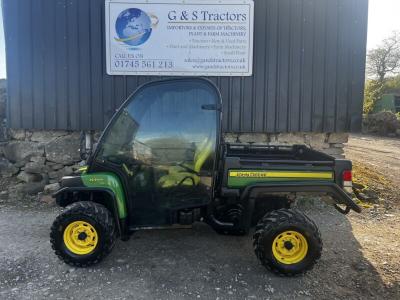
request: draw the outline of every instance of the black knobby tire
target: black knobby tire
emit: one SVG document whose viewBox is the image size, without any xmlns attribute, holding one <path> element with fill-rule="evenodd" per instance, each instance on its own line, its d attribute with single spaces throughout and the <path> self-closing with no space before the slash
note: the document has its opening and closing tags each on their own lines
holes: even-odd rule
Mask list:
<svg viewBox="0 0 400 300">
<path fill-rule="evenodd" d="M 56 255 L 67 264 L 78 267 L 86 267 L 95 264 L 99 262 L 110 253 L 115 243 L 116 237 L 116 228 L 114 219 L 108 209 L 102 205 L 97 203 L 86 201 L 81 201 L 69 205 L 55 220 L 51 228 L 50 239 L 52 247 Z M 64 242 L 63 235 L 67 226 L 74 221 L 84 221 L 89 223 L 96 229 L 98 236 L 98 241 L 96 247 L 90 254 L 80 255 L 75 254 L 68 249 Z"/>
<path fill-rule="evenodd" d="M 262 264 L 269 270 L 281 276 L 294 276 L 299 275 L 311 270 L 321 255 L 322 249 L 322 242 L 319 230 L 314 222 L 303 213 L 297 210 L 291 209 L 280 209 L 267 214 L 258 222 L 253 238 L 253 246 L 256 255 Z M 304 259 L 297 263 L 291 264 L 285 264 L 276 259 L 272 250 L 274 239 L 282 233 L 291 230 L 301 233 L 306 239 L 308 246 L 308 250 Z"/>
</svg>

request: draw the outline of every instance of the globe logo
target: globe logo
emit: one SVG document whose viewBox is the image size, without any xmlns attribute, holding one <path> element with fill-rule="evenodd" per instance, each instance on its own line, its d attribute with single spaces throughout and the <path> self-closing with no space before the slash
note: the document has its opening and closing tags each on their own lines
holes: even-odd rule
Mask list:
<svg viewBox="0 0 400 300">
<path fill-rule="evenodd" d="M 124 43 L 131 46 L 138 46 L 145 43 L 149 38 L 152 32 L 154 26 L 157 25 L 158 21 L 157 17 L 153 16 L 150 16 L 143 11 L 137 8 L 130 8 L 121 12 L 118 17 L 116 21 L 115 27 L 118 38 L 115 38 L 116 41 Z M 155 19 L 155 23 L 152 22 L 152 19 Z"/>
</svg>

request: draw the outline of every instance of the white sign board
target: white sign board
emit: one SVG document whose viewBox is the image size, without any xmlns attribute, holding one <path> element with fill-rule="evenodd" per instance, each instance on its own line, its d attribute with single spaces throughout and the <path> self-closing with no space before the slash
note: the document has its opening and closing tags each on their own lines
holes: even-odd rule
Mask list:
<svg viewBox="0 0 400 300">
<path fill-rule="evenodd" d="M 252 0 L 223 0 L 219 1 L 201 0 L 187 0 L 183 1 L 163 0 L 106 0 L 106 39 L 107 73 L 111 75 L 164 75 L 187 76 L 252 76 L 254 4 Z"/>
</svg>

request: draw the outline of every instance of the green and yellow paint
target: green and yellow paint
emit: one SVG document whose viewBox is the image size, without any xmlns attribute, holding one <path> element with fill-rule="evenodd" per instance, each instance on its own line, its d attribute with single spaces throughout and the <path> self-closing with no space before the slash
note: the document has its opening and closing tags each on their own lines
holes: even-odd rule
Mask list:
<svg viewBox="0 0 400 300">
<path fill-rule="evenodd" d="M 334 176 L 333 172 L 327 171 L 310 171 L 288 170 L 284 171 L 276 170 L 230 170 L 228 176 L 228 186 L 231 188 L 240 188 L 245 187 L 249 185 L 259 183 L 278 182 L 303 181 L 334 181 Z"/>
</svg>

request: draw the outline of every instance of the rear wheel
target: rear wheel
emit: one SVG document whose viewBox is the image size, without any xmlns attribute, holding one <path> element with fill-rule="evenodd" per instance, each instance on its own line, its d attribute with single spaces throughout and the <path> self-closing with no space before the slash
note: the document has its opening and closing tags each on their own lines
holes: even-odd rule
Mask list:
<svg viewBox="0 0 400 300">
<path fill-rule="evenodd" d="M 255 254 L 264 266 L 275 273 L 285 276 L 293 276 L 304 273 L 312 268 L 320 257 L 322 250 L 322 243 L 319 231 L 315 223 L 299 210 L 283 209 L 267 213 L 259 222 L 253 237 L 253 243 Z"/>
<path fill-rule="evenodd" d="M 79 267 L 84 267 L 95 264 L 101 261 L 104 257 L 110 253 L 115 243 L 115 222 L 109 210 L 100 204 L 92 202 L 83 201 L 74 203 L 67 207 L 55 220 L 51 228 L 50 238 L 53 249 L 58 257 L 68 264 Z"/>
</svg>

